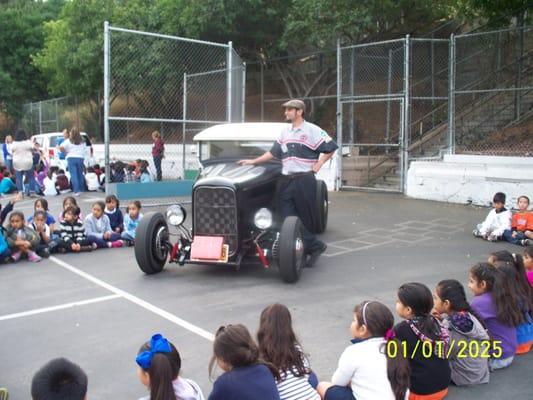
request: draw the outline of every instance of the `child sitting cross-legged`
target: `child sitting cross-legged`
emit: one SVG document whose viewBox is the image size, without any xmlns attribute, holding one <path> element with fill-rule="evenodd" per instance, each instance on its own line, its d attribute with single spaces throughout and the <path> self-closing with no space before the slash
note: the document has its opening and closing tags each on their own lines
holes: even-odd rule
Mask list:
<svg viewBox="0 0 533 400">
<path fill-rule="evenodd" d="M 394 318 L 391 311 L 382 303 L 375 301 L 365 301 L 354 307 L 353 318 L 350 328 L 350 333 L 353 338 L 352 344 L 345 349 L 339 360 L 337 368 L 332 378 L 332 382 L 321 382 L 317 387 L 322 399 L 329 400 L 367 400 L 377 399 L 404 400 L 408 389 L 410 372 L 408 360 L 398 351 L 393 350 L 400 348 L 400 343 L 396 340 L 393 332 Z"/>
<path fill-rule="evenodd" d="M 88 215 L 85 219 L 86 232 L 90 241 L 96 244 L 98 248 L 123 247 L 123 242 L 120 238 L 120 234 L 112 230 L 108 216 L 104 213 L 105 205 L 103 201 L 96 201 L 92 207 L 92 213 Z"/>
<path fill-rule="evenodd" d="M 124 218 L 124 230 L 121 235 L 122 238 L 126 244 L 130 246 L 134 244 L 135 237 L 136 233 L 136 229 L 140 221 L 143 216 L 140 212 L 141 208 L 141 203 L 137 200 L 130 202 L 127 209 L 127 213 Z"/>
<path fill-rule="evenodd" d="M 90 251 L 96 248 L 96 244 L 92 243 L 87 237 L 83 224 L 79 218 L 80 211 L 78 207 L 70 206 L 64 210 L 63 219 L 60 223 L 59 226 L 60 239 L 58 245 L 58 252 L 71 252 Z"/>
<path fill-rule="evenodd" d="M 28 259 L 29 261 L 36 262 L 41 261 L 41 257 L 35 252 L 40 241 L 39 235 L 31 228 L 25 225 L 25 221 L 24 214 L 19 211 L 13 211 L 10 215 L 9 222 L 9 226 L 6 233 L 6 238 L 12 254 L 11 257 L 13 261 L 18 261 L 24 254 Z"/>
<path fill-rule="evenodd" d="M 30 225 L 35 232 L 39 235 L 40 240 L 36 250 L 37 254 L 41 257 L 48 258 L 51 252 L 55 251 L 57 246 L 57 240 L 52 239 L 52 235 L 50 227 L 46 222 L 47 216 L 46 212 L 42 210 L 37 210 L 34 214 L 30 223 Z"/>
<path fill-rule="evenodd" d="M 477 225 L 476 229 L 472 232 L 475 237 L 482 238 L 489 241 L 497 241 L 502 239 L 504 231 L 511 229 L 511 212 L 505 208 L 506 194 L 499 192 L 494 195 L 492 204 L 493 208 L 482 223 Z"/>
<path fill-rule="evenodd" d="M 521 195 L 517 201 L 518 211 L 512 216 L 511 229 L 508 229 L 503 232 L 503 236 L 505 240 L 511 243 L 526 246 L 533 243 L 533 218 L 533 214 L 528 209 L 530 201 L 527 196 Z"/>
</svg>

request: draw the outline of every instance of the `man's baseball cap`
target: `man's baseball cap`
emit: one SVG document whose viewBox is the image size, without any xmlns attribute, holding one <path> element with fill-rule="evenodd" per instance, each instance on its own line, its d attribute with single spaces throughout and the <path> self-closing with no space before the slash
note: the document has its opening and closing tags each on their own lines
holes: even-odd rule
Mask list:
<svg viewBox="0 0 533 400">
<path fill-rule="evenodd" d="M 293 108 L 300 109 L 303 111 L 305 111 L 305 104 L 302 100 L 296 99 L 292 99 L 294 100 L 290 100 L 282 104 L 282 107 L 287 108 Z"/>
</svg>

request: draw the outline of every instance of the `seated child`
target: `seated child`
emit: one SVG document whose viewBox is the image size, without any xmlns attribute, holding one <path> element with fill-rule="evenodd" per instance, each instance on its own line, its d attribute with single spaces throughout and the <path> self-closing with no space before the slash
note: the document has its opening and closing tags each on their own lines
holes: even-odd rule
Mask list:
<svg viewBox="0 0 533 400">
<path fill-rule="evenodd" d="M 532 288 L 533 286 L 533 246 L 527 246 L 524 250 L 523 256 L 524 266 L 526 271 L 526 275 L 529 283 Z"/>
<path fill-rule="evenodd" d="M 259 358 L 259 351 L 248 330 L 244 325 L 235 324 L 220 327 L 216 333 L 213 348 L 214 354 L 209 364 L 209 370 L 212 375 L 215 363 L 225 372 L 216 379 L 213 385 L 213 389 L 207 400 L 225 400 L 229 399 L 240 400 L 248 399 L 261 400 L 280 400 L 275 380 L 280 378 L 278 370 L 272 365 L 262 362 Z"/>
<path fill-rule="evenodd" d="M 23 199 L 21 191 L 19 192 L 14 199 L 9 202 L 6 206 L 2 208 L 0 204 L 1 213 L 0 211 L 0 262 L 11 262 L 11 251 L 5 237 L 5 230 L 3 225 L 6 218 L 8 214 L 12 211 L 14 206 L 16 202 L 20 201 Z"/>
<path fill-rule="evenodd" d="M 96 244 L 91 242 L 87 237 L 84 226 L 79 217 L 80 211 L 78 207 L 72 206 L 68 206 L 64 212 L 63 219 L 60 223 L 58 229 L 59 233 L 58 250 L 60 252 L 70 252 L 91 251 L 96 248 Z"/>
<path fill-rule="evenodd" d="M 100 187 L 98 176 L 95 172 L 94 167 L 88 167 L 87 169 L 87 173 L 85 174 L 85 178 L 88 191 L 98 191 Z"/>
<path fill-rule="evenodd" d="M 127 183 L 132 183 L 137 181 L 137 179 L 135 175 L 135 166 L 130 164 L 126 166 L 126 169 L 124 178 L 124 182 Z"/>
<path fill-rule="evenodd" d="M 145 183 L 152 182 L 152 178 L 148 170 L 148 166 L 149 166 L 148 162 L 146 160 L 142 160 L 141 164 L 140 173 L 140 181 L 141 183 Z"/>
<path fill-rule="evenodd" d="M 75 198 L 71 196 L 68 196 L 64 198 L 63 203 L 63 210 L 60 214 L 58 218 L 59 222 L 63 222 L 64 211 L 69 207 L 74 207 L 79 209 L 79 207 Z M 83 216 L 81 212 L 80 211 L 79 216 L 80 221 L 84 220 L 83 219 Z"/>
<path fill-rule="evenodd" d="M 47 258 L 51 255 L 49 254 L 54 251 L 57 245 L 56 241 L 52 239 L 52 235 L 51 230 L 49 226 L 46 222 L 46 213 L 41 210 L 37 210 L 34 214 L 30 223 L 30 225 L 35 232 L 39 235 L 40 240 L 38 246 L 37 244 L 36 253 L 41 257 Z"/>
<path fill-rule="evenodd" d="M 16 191 L 16 186 L 13 181 L 11 177 L 11 173 L 10 172 L 6 170 L 4 173 L 4 177 L 0 183 L 0 195 L 3 195 L 11 193 L 15 191 Z"/>
<path fill-rule="evenodd" d="M 27 226 L 25 224 L 24 214 L 19 211 L 13 211 L 10 215 L 9 222 L 9 226 L 6 233 L 6 238 L 12 254 L 11 257 L 13 261 L 18 261 L 21 257 L 23 255 L 27 256 L 28 260 L 33 262 L 37 262 L 41 261 L 41 257 L 35 252 L 40 241 L 40 237 L 34 230 Z"/>
<path fill-rule="evenodd" d="M 205 400 L 200 387 L 193 381 L 180 376 L 181 363 L 181 359 L 176 347 L 160 334 L 154 334 L 149 342 L 146 342 L 140 349 L 136 359 L 138 367 L 137 375 L 142 384 L 150 391 L 150 395 L 142 398 L 139 400 L 146 400 L 162 398 L 161 393 L 165 393 L 169 394 L 164 398 L 195 400 Z M 174 396 L 169 395 L 173 393 Z"/>
<path fill-rule="evenodd" d="M 315 389 L 317 379 L 310 367 L 309 362 L 299 343 L 293 330 L 291 314 L 287 307 L 281 304 L 272 304 L 263 310 L 260 317 L 260 324 L 257 336 L 261 359 L 272 364 L 278 369 L 281 379 L 276 382 L 281 400 L 297 398 L 301 400 L 320 400 L 320 396 Z"/>
<path fill-rule="evenodd" d="M 488 261 L 504 274 L 510 289 L 510 296 L 514 296 L 516 303 L 523 315 L 522 322 L 516 327 L 517 337 L 517 347 L 516 354 L 524 354 L 530 351 L 533 345 L 533 292 L 528 281 L 522 256 L 518 254 L 512 254 L 506 250 L 494 252 L 490 254 Z"/>
<path fill-rule="evenodd" d="M 433 309 L 433 297 L 431 291 L 424 284 L 414 282 L 404 284 L 399 288 L 397 293 L 396 310 L 399 316 L 405 320 L 394 326 L 394 331 L 397 338 L 405 347 L 411 369 L 410 378 L 410 399 L 417 399 L 430 398 L 434 400 L 446 398 L 451 377 L 451 372 L 449 362 L 447 358 L 447 349 L 450 344 L 448 332 L 431 313 Z M 428 348 L 428 342 L 430 351 L 423 352 L 415 350 L 423 347 Z"/>
<path fill-rule="evenodd" d="M 56 188 L 56 177 L 57 177 L 54 173 L 53 167 L 48 170 L 48 172 L 46 176 L 43 180 L 43 194 L 46 196 L 55 196 L 59 194 L 58 190 Z"/>
<path fill-rule="evenodd" d="M 450 339 L 453 344 L 450 348 L 451 381 L 457 386 L 489 383 L 489 373 L 488 358 L 480 357 L 481 351 L 490 347 L 490 338 L 481 320 L 475 314 L 468 303 L 463 285 L 457 280 L 450 279 L 439 282 L 434 293 L 434 310 L 450 333 Z M 460 350 L 463 345 L 468 349 L 480 349 L 480 352 L 469 354 Z"/>
<path fill-rule="evenodd" d="M 111 163 L 111 167 L 110 182 L 115 183 L 123 183 L 124 181 L 125 172 L 124 171 L 125 165 L 122 161 L 118 161 L 112 164 Z"/>
<path fill-rule="evenodd" d="M 511 212 L 505 208 L 506 194 L 499 192 L 494 195 L 493 202 L 493 208 L 489 213 L 485 220 L 480 224 L 478 224 L 476 229 L 473 232 L 473 236 L 481 238 L 491 241 L 497 241 L 501 239 L 505 230 L 511 229 Z"/>
<path fill-rule="evenodd" d="M 489 367 L 491 371 L 508 367 L 513 362 L 517 347 L 517 333 L 516 328 L 522 321 L 523 316 L 516 302 L 516 298 L 512 296 L 504 274 L 491 264 L 487 263 L 478 263 L 471 268 L 468 285 L 474 296 L 471 302 L 471 307 L 482 319 L 493 341 L 493 347 L 490 352 Z"/>
<path fill-rule="evenodd" d="M 122 212 L 120 209 L 120 204 L 118 198 L 114 195 L 110 195 L 105 198 L 106 209 L 105 207 L 105 213 L 109 219 L 110 224 L 112 231 L 120 234 L 124 227 L 124 220 Z"/>
<path fill-rule="evenodd" d="M 59 193 L 63 194 L 71 191 L 71 188 L 69 180 L 64 170 L 60 169 L 57 173 L 56 180 L 56 188 Z"/>
<path fill-rule="evenodd" d="M 34 211 L 42 211 L 46 214 L 46 219 L 45 223 L 49 226 L 51 232 L 55 232 L 55 224 L 56 222 L 54 218 L 49 212 L 48 201 L 44 198 L 38 198 L 34 203 Z M 33 216 L 28 217 L 28 221 L 30 224 L 33 220 Z"/>
<path fill-rule="evenodd" d="M 533 238 L 533 214 L 528 209 L 530 202 L 528 196 L 520 196 L 517 201 L 518 205 L 518 211 L 512 216 L 511 229 L 504 230 L 503 236 L 505 240 L 513 244 L 527 246 L 525 245 L 533 244 L 533 240 L 529 241 Z"/>
<path fill-rule="evenodd" d="M 339 359 L 338 366 L 332 378 L 332 382 L 322 382 L 317 386 L 322 399 L 331 400 L 339 399 L 368 400 L 374 399 L 387 400 L 405 399 L 409 384 L 409 363 L 399 350 L 395 355 L 392 349 L 400 347 L 400 343 L 395 339 L 393 334 L 394 318 L 391 311 L 382 303 L 375 301 L 365 301 L 355 307 L 350 332 L 353 338 L 352 344 L 346 348 Z"/>
<path fill-rule="evenodd" d="M 85 219 L 86 230 L 89 240 L 94 243 L 100 248 L 123 247 L 123 242 L 120 238 L 120 234 L 112 231 L 110 224 L 109 219 L 104 212 L 105 206 L 104 202 L 98 201 L 92 205 L 92 213 L 88 215 Z"/>
<path fill-rule="evenodd" d="M 129 203 L 128 207 L 128 211 L 124 218 L 124 230 L 121 235 L 126 244 L 130 246 L 134 244 L 135 237 L 136 233 L 136 229 L 140 221 L 143 216 L 140 212 L 141 208 L 141 202 L 136 200 Z"/>
<path fill-rule="evenodd" d="M 85 400 L 87 394 L 88 378 L 84 371 L 77 365 L 64 358 L 58 358 L 50 361 L 41 368 L 33 377 L 31 385 L 31 392 L 32 400 L 62 400 L 66 399 L 73 400 Z"/>
</svg>

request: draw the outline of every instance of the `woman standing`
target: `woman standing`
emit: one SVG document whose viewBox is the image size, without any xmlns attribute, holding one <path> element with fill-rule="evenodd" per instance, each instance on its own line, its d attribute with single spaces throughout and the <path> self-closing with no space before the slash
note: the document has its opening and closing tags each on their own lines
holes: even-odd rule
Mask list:
<svg viewBox="0 0 533 400">
<path fill-rule="evenodd" d="M 33 156 L 34 144 L 28 139 L 25 130 L 18 130 L 15 135 L 15 139 L 11 147 L 12 153 L 13 169 L 15 170 L 16 180 L 16 185 L 19 192 L 21 192 L 24 188 L 24 194 L 28 196 L 30 195 L 30 189 L 38 193 L 39 193 L 35 179 L 33 165 Z M 27 179 L 28 184 L 24 187 L 24 178 Z"/>
<path fill-rule="evenodd" d="M 162 173 L 161 164 L 164 157 L 164 143 L 159 132 L 155 130 L 152 134 L 153 143 L 152 152 L 153 159 L 156 170 L 156 180 L 161 182 L 162 178 Z"/>
<path fill-rule="evenodd" d="M 3 145 L 3 151 L 4 161 L 6 166 L 10 172 L 13 172 L 13 165 L 12 148 L 11 150 L 13 139 L 11 135 L 7 135 L 5 139 L 5 143 Z"/>
<path fill-rule="evenodd" d="M 85 182 L 83 173 L 84 171 L 85 143 L 78 129 L 74 127 L 70 132 L 70 138 L 63 141 L 60 146 L 60 151 L 66 154 L 66 157 L 68 169 L 71 175 L 71 181 L 73 190 L 75 196 L 79 196 L 81 192 L 83 192 L 85 188 Z"/>
</svg>

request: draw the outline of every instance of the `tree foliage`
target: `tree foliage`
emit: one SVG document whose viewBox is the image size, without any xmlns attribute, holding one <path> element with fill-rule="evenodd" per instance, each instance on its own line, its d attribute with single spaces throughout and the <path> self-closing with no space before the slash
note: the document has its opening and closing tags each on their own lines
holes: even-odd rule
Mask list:
<svg viewBox="0 0 533 400">
<path fill-rule="evenodd" d="M 41 73 L 31 62 L 31 56 L 42 48 L 44 43 L 43 22 L 56 18 L 63 3 L 59 0 L 51 0 L 46 2 L 28 1 L 18 1 L 0 6 L 0 110 L 14 116 L 18 116 L 21 111 L 22 103 L 29 100 L 33 100 L 47 96 L 47 90 L 46 79 Z"/>
</svg>

